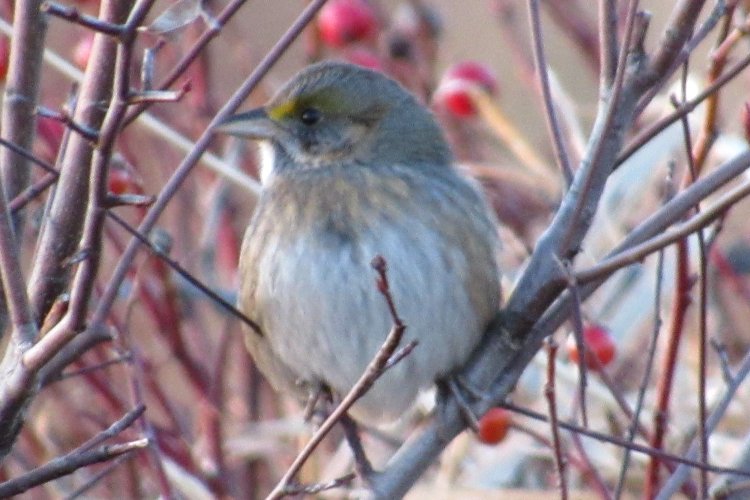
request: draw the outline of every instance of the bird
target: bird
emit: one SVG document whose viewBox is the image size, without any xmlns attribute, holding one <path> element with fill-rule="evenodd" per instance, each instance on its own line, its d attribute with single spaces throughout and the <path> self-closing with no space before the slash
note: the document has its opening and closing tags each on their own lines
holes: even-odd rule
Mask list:
<svg viewBox="0 0 750 500">
<path fill-rule="evenodd" d="M 258 142 L 261 192 L 243 239 L 239 263 L 238 309 L 260 327 L 260 333 L 245 326 L 245 343 L 258 368 L 276 390 L 292 394 L 303 403 L 323 387 L 340 398 L 348 392 L 381 347 L 393 323 L 386 301 L 377 288 L 371 262 L 378 255 L 386 261 L 393 304 L 406 327 L 402 343 L 417 341 L 415 349 L 384 373 L 349 411 L 354 420 L 370 424 L 393 422 L 409 412 L 418 395 L 451 375 L 468 360 L 501 305 L 498 224 L 476 183 L 461 173 L 432 112 L 399 83 L 380 72 L 344 62 L 326 61 L 308 66 L 290 79 L 264 106 L 231 116 L 220 124 L 218 131 Z"/>
</svg>

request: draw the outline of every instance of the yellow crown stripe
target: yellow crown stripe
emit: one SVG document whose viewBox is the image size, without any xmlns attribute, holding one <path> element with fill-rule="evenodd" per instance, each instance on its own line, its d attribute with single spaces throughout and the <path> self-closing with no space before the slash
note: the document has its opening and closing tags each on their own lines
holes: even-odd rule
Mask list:
<svg viewBox="0 0 750 500">
<path fill-rule="evenodd" d="M 292 115 L 295 111 L 297 106 L 297 101 L 286 101 L 272 108 L 268 111 L 268 115 L 274 120 L 281 120 Z"/>
</svg>

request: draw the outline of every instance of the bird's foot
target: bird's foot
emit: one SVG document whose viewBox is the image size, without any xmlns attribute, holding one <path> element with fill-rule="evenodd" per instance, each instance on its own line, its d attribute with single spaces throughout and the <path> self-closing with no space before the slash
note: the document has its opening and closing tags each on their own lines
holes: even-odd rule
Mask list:
<svg viewBox="0 0 750 500">
<path fill-rule="evenodd" d="M 353 454 L 355 471 L 365 484 L 369 486 L 377 472 L 372 465 L 365 453 L 359 433 L 358 425 L 348 414 L 344 414 L 339 421 L 342 427 L 346 439 Z"/>
<path fill-rule="evenodd" d="M 313 422 L 314 425 L 319 424 L 329 415 L 333 400 L 331 391 L 328 386 L 322 383 L 313 383 L 308 388 L 308 396 L 304 408 L 303 414 L 305 422 Z"/>
<path fill-rule="evenodd" d="M 472 403 L 486 399 L 486 396 L 480 391 L 473 387 L 458 375 L 452 375 L 438 382 L 438 400 L 437 404 L 438 412 L 445 412 L 449 395 L 453 396 L 459 412 L 466 425 L 477 433 L 479 426 L 479 419 L 472 407 Z"/>
<path fill-rule="evenodd" d="M 466 393 L 474 400 L 481 400 L 484 396 L 462 380 L 459 376 L 455 375 L 449 378 L 447 382 L 449 390 L 453 395 L 456 401 L 459 410 L 466 424 L 476 433 L 479 427 L 478 418 L 466 397 Z"/>
</svg>

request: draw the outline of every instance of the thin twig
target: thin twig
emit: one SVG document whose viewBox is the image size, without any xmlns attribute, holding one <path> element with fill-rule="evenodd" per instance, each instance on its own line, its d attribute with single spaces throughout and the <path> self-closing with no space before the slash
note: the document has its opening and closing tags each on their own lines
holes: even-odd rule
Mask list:
<svg viewBox="0 0 750 500">
<path fill-rule="evenodd" d="M 692 99 L 682 104 L 679 108 L 650 126 L 636 135 L 622 150 L 617 157 L 615 164 L 615 168 L 620 166 L 642 147 L 651 141 L 657 135 L 669 126 L 675 123 L 682 117 L 694 111 L 696 107 L 728 83 L 734 81 L 739 74 L 750 65 L 750 54 L 748 54 L 734 65 L 734 66 L 704 90 Z"/>
<path fill-rule="evenodd" d="M 576 348 L 579 354 L 578 359 L 578 364 L 579 382 L 578 387 L 579 391 L 578 402 L 580 406 L 582 422 L 584 427 L 588 427 L 588 416 L 586 400 L 587 376 L 587 361 L 589 356 L 596 358 L 585 345 L 583 337 L 584 326 L 581 311 L 581 304 L 580 295 L 578 292 L 578 285 L 572 272 L 572 263 L 569 261 L 559 263 L 563 268 L 568 280 L 568 284 L 567 288 L 573 301 L 571 319 L 576 344 Z"/>
<path fill-rule="evenodd" d="M 97 484 L 104 478 L 110 474 L 120 466 L 124 462 L 132 458 L 133 454 L 125 454 L 117 457 L 112 460 L 103 468 L 87 479 L 87 481 L 65 497 L 65 500 L 73 500 L 79 498 Z"/>
<path fill-rule="evenodd" d="M 698 420 L 700 440 L 700 460 L 704 463 L 708 463 L 708 446 L 706 428 L 707 409 L 706 404 L 707 361 L 706 302 L 706 244 L 703 229 L 696 231 L 699 247 L 699 275 L 698 279 L 699 291 L 698 383 Z M 719 93 L 718 90 L 708 101 L 708 111 L 705 116 L 695 147 L 693 146 L 690 125 L 686 117 L 681 118 L 683 137 L 688 165 L 687 173 L 683 178 L 683 185 L 688 185 L 695 182 L 704 165 L 713 141 Z M 682 74 L 681 89 L 681 99 L 683 103 L 687 98 L 687 88 L 688 63 L 686 60 Z M 701 498 L 708 498 L 708 478 L 706 470 L 700 470 Z M 700 205 L 696 205 L 695 211 L 700 214 Z"/>
<path fill-rule="evenodd" d="M 654 431 L 650 443 L 652 448 L 657 449 L 663 448 L 668 428 L 670 398 L 675 378 L 674 377 L 677 359 L 678 349 L 684 336 L 685 326 L 685 319 L 690 302 L 690 290 L 692 283 L 689 274 L 689 262 L 687 241 L 683 239 L 675 243 L 677 252 L 675 277 L 676 281 L 674 297 L 670 313 L 671 323 L 669 328 L 666 351 L 663 355 L 661 366 L 661 373 L 657 383 L 657 393 L 653 419 Z M 645 496 L 652 499 L 658 487 L 659 479 L 659 457 L 652 456 L 648 465 L 645 487 Z"/>
<path fill-rule="evenodd" d="M 726 388 L 725 392 L 708 418 L 705 426 L 709 435 L 717 426 L 735 397 L 740 386 L 750 374 L 750 352 L 748 352 L 741 361 L 735 375 Z M 691 472 L 689 468 L 692 464 L 685 462 L 681 464 L 664 484 L 656 497 L 656 500 L 666 500 L 672 498 Z M 694 441 L 682 457 L 691 460 L 698 455 L 698 443 Z M 750 470 L 734 470 L 721 473 L 735 475 L 743 477 L 750 477 Z M 695 466 L 699 468 L 705 465 L 705 470 L 709 472 L 718 472 L 709 467 L 707 463 L 698 461 Z"/>
<path fill-rule="evenodd" d="M 126 443 L 106 446 L 94 449 L 99 444 L 120 434 L 141 416 L 145 410 L 145 406 L 139 405 L 109 427 L 84 443 L 74 450 L 47 463 L 25 474 L 0 484 L 0 497 L 4 497 L 19 494 L 33 487 L 71 473 L 85 466 L 109 460 L 123 454 L 147 447 L 149 443 L 148 439 L 140 439 Z"/>
<path fill-rule="evenodd" d="M 663 461 L 671 461 L 681 465 L 677 469 L 681 471 L 683 466 L 685 473 L 689 473 L 691 467 L 697 469 L 703 468 L 710 472 L 716 473 L 735 474 L 742 477 L 750 478 L 750 470 L 743 470 L 722 466 L 702 463 L 687 457 L 676 455 L 633 442 L 629 442 L 625 439 L 578 426 L 565 421 L 558 421 L 558 425 L 564 429 L 605 443 L 609 443 L 645 455 L 658 457 Z M 540 422 L 549 423 L 548 417 L 531 409 L 525 408 L 506 401 L 497 405 Z M 747 372 L 743 372 L 743 376 L 747 376 Z M 675 489 L 669 494 L 674 494 Z M 666 495 L 665 499 L 670 497 Z"/>
<path fill-rule="evenodd" d="M 155 88 L 159 90 L 165 90 L 172 86 L 178 79 L 203 52 L 210 42 L 220 34 L 221 30 L 234 16 L 237 12 L 248 0 L 232 0 L 214 19 L 215 22 L 211 23 L 194 44 L 183 56 L 163 79 Z M 128 112 L 124 121 L 125 127 L 133 121 L 139 117 L 143 112 L 151 106 L 152 102 L 145 102 L 131 108 Z"/>
<path fill-rule="evenodd" d="M 551 136 L 556 160 L 568 186 L 572 184 L 573 174 L 566 146 L 564 142 L 557 116 L 557 111 L 551 93 L 542 33 L 539 8 L 539 0 L 528 0 L 528 6 L 533 44 L 533 49 L 537 72 L 541 88 L 548 131 Z"/>
<path fill-rule="evenodd" d="M 64 6 L 53 2 L 45 1 L 40 7 L 40 11 L 46 14 L 52 15 L 80 25 L 94 31 L 116 37 L 121 36 L 126 29 L 123 25 L 109 22 L 103 21 L 96 17 L 82 13 L 75 6 Z"/>
<path fill-rule="evenodd" d="M 112 424 L 110 427 L 88 440 L 78 447 L 78 450 L 83 451 L 87 451 L 122 432 L 136 421 L 145 412 L 146 408 L 145 404 L 140 404 L 126 413 L 122 418 Z"/>
<path fill-rule="evenodd" d="M 259 325 L 241 312 L 232 304 L 215 292 L 157 247 L 147 238 L 140 233 L 117 214 L 108 210 L 107 216 L 116 222 L 132 236 L 143 245 L 147 247 L 152 253 L 176 272 L 192 285 L 234 316 L 250 327 L 257 335 L 263 335 Z"/>
<path fill-rule="evenodd" d="M 398 348 L 406 328 L 397 311 L 391 294 L 387 276 L 385 259 L 381 256 L 376 256 L 372 262 L 372 266 L 378 274 L 377 285 L 378 291 L 383 295 L 392 318 L 393 326 L 380 348 L 357 381 L 336 407 L 321 425 L 268 496 L 268 500 L 281 498 L 302 466 L 324 438 L 349 409 L 356 403 L 385 372 L 390 360 Z"/>
<path fill-rule="evenodd" d="M 216 115 L 208 127 L 195 144 L 193 149 L 177 168 L 174 174 L 160 192 L 155 203 L 149 210 L 138 229 L 139 233 L 147 235 L 153 228 L 162 213 L 203 153 L 208 147 L 213 137 L 212 127 L 224 120 L 240 106 L 270 69 L 313 18 L 327 0 L 312 0 L 300 15 L 258 65 L 230 99 Z M 120 259 L 92 317 L 91 323 L 100 323 L 104 321 L 117 296 L 118 291 L 140 246 L 140 242 L 134 238 L 128 245 Z"/>
<path fill-rule="evenodd" d="M 605 481 L 600 472 L 593 464 L 582 442 L 580 435 L 572 432 L 570 438 L 578 453 L 580 455 L 583 466 L 581 470 L 583 476 L 587 478 L 599 495 L 604 500 L 612 500 L 612 495 L 607 486 Z"/>
<path fill-rule="evenodd" d="M 617 14 L 617 2 L 613 0 L 599 0 L 599 25 L 598 29 L 599 41 L 600 88 L 599 91 L 600 99 L 604 99 L 608 93 L 615 77 L 619 50 L 617 38 L 618 31 Z"/>
<path fill-rule="evenodd" d="M 75 371 L 62 373 L 53 379 L 44 380 L 44 385 L 77 377 L 93 372 L 105 369 L 112 366 L 130 362 L 132 358 L 129 354 L 125 354 L 98 364 L 80 369 Z"/>
<path fill-rule="evenodd" d="M 702 24 L 686 42 L 684 48 L 676 56 L 668 70 L 663 72 L 658 80 L 640 100 L 636 108 L 636 117 L 640 115 L 646 107 L 671 79 L 674 73 L 683 64 L 687 61 L 697 47 L 714 28 L 717 23 L 725 13 L 726 7 L 726 0 L 715 0 L 715 4 L 713 9 L 705 19 Z"/>
<path fill-rule="evenodd" d="M 663 283 L 664 251 L 660 249 L 656 269 L 654 300 L 654 316 L 652 330 L 648 347 L 644 373 L 639 387 L 632 419 L 627 434 L 627 443 L 633 443 L 640 423 L 640 417 L 654 364 L 655 355 L 662 323 L 661 314 L 662 289 Z M 623 450 L 623 457 L 614 496 L 617 500 L 621 497 L 625 483 L 627 471 L 629 470 L 630 456 L 631 449 L 626 446 Z"/>
<path fill-rule="evenodd" d="M 567 464 L 565 460 L 560 438 L 555 391 L 555 377 L 556 355 L 558 345 L 554 340 L 548 339 L 546 343 L 547 351 L 547 377 L 544 388 L 544 393 L 547 400 L 548 407 L 549 421 L 551 431 L 554 455 L 557 469 L 558 481 L 558 486 L 560 490 L 560 496 L 562 500 L 567 500 L 568 496 L 566 473 Z"/>
<path fill-rule="evenodd" d="M 356 475 L 352 473 L 328 482 L 311 485 L 294 486 L 290 485 L 284 490 L 283 495 L 314 495 L 329 490 L 338 488 L 349 485 L 356 477 Z"/>
<path fill-rule="evenodd" d="M 746 182 L 732 189 L 723 195 L 710 206 L 699 213 L 656 236 L 639 244 L 618 252 L 587 269 L 575 272 L 575 277 L 578 283 L 589 283 L 610 275 L 617 270 L 632 264 L 639 262 L 649 255 L 656 252 L 709 225 L 717 219 L 725 215 L 727 211 L 742 199 L 750 195 L 750 182 Z"/>
<path fill-rule="evenodd" d="M 0 484 L 0 497 L 8 497 L 22 493 L 34 487 L 74 472 L 82 467 L 111 460 L 119 456 L 146 448 L 149 444 L 149 440 L 144 438 L 120 444 L 107 445 L 88 451 L 75 451 L 57 458 L 23 475 Z"/>
</svg>

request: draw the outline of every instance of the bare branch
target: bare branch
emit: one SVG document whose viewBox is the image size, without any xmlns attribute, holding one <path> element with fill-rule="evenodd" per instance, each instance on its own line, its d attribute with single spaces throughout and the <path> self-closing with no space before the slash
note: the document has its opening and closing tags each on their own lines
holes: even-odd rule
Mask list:
<svg viewBox="0 0 750 500">
<path fill-rule="evenodd" d="M 146 448 L 149 444 L 148 439 L 140 439 L 133 441 L 121 444 L 106 445 L 96 449 L 87 451 L 83 450 L 76 450 L 66 455 L 59 457 L 28 473 L 0 484 L 0 496 L 6 497 L 19 494 L 41 484 L 72 473 L 85 466 L 108 461 L 122 455 L 127 454 Z"/>
<path fill-rule="evenodd" d="M 151 230 L 173 196 L 209 145 L 213 135 L 212 127 L 224 120 L 236 110 L 258 84 L 262 78 L 313 18 L 327 0 L 313 0 L 264 58 L 213 119 L 207 130 L 201 135 L 190 154 L 180 164 L 172 177 L 162 190 L 138 229 L 139 233 L 147 235 Z M 94 324 L 103 322 L 111 306 L 140 245 L 134 238 L 129 244 L 121 258 L 92 318 L 91 322 Z"/>
<path fill-rule="evenodd" d="M 39 10 L 39 0 L 21 0 L 15 4 L 9 66 L 9 73 L 4 86 L 1 138 L 27 151 L 32 149 L 36 121 L 34 114 L 39 97 L 43 49 L 46 38 L 46 18 Z M 3 147 L 0 151 L 0 174 L 6 199 L 11 199 L 18 195 L 28 185 L 30 177 L 30 165 L 27 158 Z M 15 225 L 22 220 L 20 214 L 15 217 L 14 228 L 20 236 L 22 229 L 21 224 Z M 0 324 L 0 333 L 4 328 Z"/>
<path fill-rule="evenodd" d="M 538 0 L 529 0 L 528 4 L 535 61 L 544 104 L 548 130 L 551 136 L 557 162 L 559 168 L 569 186 L 572 182 L 573 174 L 567 149 L 563 137 L 557 115 L 557 111 L 551 93 L 542 33 Z"/>
<path fill-rule="evenodd" d="M 122 444 L 108 445 L 93 449 L 103 442 L 120 434 L 137 420 L 145 410 L 145 406 L 141 405 L 131 410 L 107 429 L 69 453 L 59 457 L 25 474 L 0 484 L 0 497 L 6 497 L 22 493 L 35 486 L 71 473 L 85 466 L 110 460 L 116 457 L 147 447 L 149 443 L 147 439 L 140 439 Z"/>
<path fill-rule="evenodd" d="M 77 250 L 82 231 L 85 211 L 89 197 L 89 177 L 93 146 L 87 137 L 71 134 L 65 151 L 60 161 L 60 177 L 55 190 L 61 195 L 53 197 L 39 241 L 29 282 L 29 292 L 35 313 L 39 317 L 44 317 L 48 309 L 67 284 L 69 271 L 64 264 L 65 260 Z M 112 63 L 116 56 L 117 42 L 106 35 L 97 35 L 94 39 L 91 56 L 91 63 L 87 69 L 71 119 L 88 130 L 99 130 L 104 118 L 104 110 L 100 104 L 109 102 L 114 77 Z M 105 2 L 101 18 L 108 22 L 121 23 L 129 13 L 133 0 L 117 2 Z"/>
<path fill-rule="evenodd" d="M 321 425 L 277 484 L 273 491 L 268 495 L 269 499 L 281 498 L 299 470 L 322 440 L 357 401 L 362 397 L 393 363 L 390 363 L 400 344 L 406 327 L 402 322 L 398 314 L 390 292 L 386 270 L 386 264 L 383 256 L 376 256 L 372 262 L 372 266 L 378 273 L 377 285 L 378 289 L 385 299 L 392 317 L 393 326 L 383 343 L 360 377 L 341 401 Z M 398 358 L 403 360 L 403 355 Z"/>
</svg>

